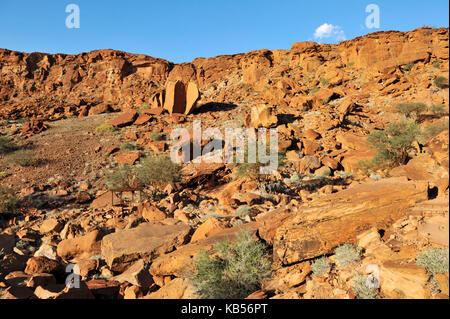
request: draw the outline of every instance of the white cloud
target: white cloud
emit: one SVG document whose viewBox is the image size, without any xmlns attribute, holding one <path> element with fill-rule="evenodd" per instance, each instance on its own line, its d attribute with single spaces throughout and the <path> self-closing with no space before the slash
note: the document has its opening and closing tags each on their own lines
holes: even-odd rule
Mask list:
<svg viewBox="0 0 450 319">
<path fill-rule="evenodd" d="M 344 32 L 341 28 L 341 27 L 326 23 L 324 23 L 315 30 L 314 34 L 314 38 L 318 40 L 327 39 L 329 39 L 333 41 L 342 41 L 346 40 L 346 36 Z"/>
</svg>

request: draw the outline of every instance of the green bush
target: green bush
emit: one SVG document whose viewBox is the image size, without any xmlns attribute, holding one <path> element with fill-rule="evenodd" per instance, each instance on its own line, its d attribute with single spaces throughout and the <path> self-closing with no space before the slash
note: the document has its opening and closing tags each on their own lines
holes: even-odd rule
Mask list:
<svg viewBox="0 0 450 319">
<path fill-rule="evenodd" d="M 446 109 L 446 105 L 442 104 L 438 104 L 440 105 L 433 105 L 430 107 L 430 111 L 435 115 L 441 115 L 445 113 Z"/>
<path fill-rule="evenodd" d="M 435 86 L 441 89 L 446 88 L 449 86 L 449 80 L 446 78 L 442 76 L 439 76 L 435 78 L 434 81 L 433 80 Z"/>
<path fill-rule="evenodd" d="M 11 175 L 9 173 L 4 171 L 0 171 L 0 180 L 1 180 L 9 176 Z"/>
<path fill-rule="evenodd" d="M 160 141 L 164 139 L 164 137 L 160 134 L 156 132 L 154 132 L 150 134 L 150 137 L 152 141 Z"/>
<path fill-rule="evenodd" d="M 409 118 L 419 115 L 419 114 L 424 112 L 427 108 L 425 104 L 423 103 L 401 103 L 396 105 L 396 107 L 397 111 L 403 114 Z"/>
<path fill-rule="evenodd" d="M 411 62 L 407 64 L 401 66 L 401 68 L 405 73 L 409 73 L 411 71 L 415 64 L 414 62 Z"/>
<path fill-rule="evenodd" d="M 349 265 L 360 260 L 361 258 L 361 253 L 360 248 L 351 244 L 344 244 L 336 248 L 335 253 L 335 257 L 337 262 L 339 266 L 343 266 L 344 267 Z"/>
<path fill-rule="evenodd" d="M 374 299 L 378 298 L 378 293 L 377 289 L 370 287 L 367 283 L 367 281 L 368 277 L 364 276 L 360 276 L 353 280 L 352 283 L 352 290 L 354 294 L 357 299 Z"/>
<path fill-rule="evenodd" d="M 240 206 L 233 214 L 241 218 L 244 218 L 251 213 L 251 207 L 246 205 L 242 205 L 244 206 Z"/>
<path fill-rule="evenodd" d="M 122 150 L 130 151 L 138 149 L 137 148 L 137 147 L 134 143 L 126 142 L 127 143 L 123 143 L 120 148 Z"/>
<path fill-rule="evenodd" d="M 330 262 L 328 258 L 329 257 L 323 256 L 314 261 L 311 265 L 311 269 L 314 275 L 320 277 L 326 272 L 330 269 Z"/>
<path fill-rule="evenodd" d="M 413 121 L 404 121 L 406 122 L 393 123 L 389 124 L 385 130 L 375 131 L 370 134 L 367 139 L 369 145 L 377 151 L 373 159 L 358 162 L 361 169 L 366 169 L 388 167 L 393 167 L 406 164 L 408 158 L 408 154 L 410 150 L 414 149 L 413 143 L 421 133 L 417 124 Z"/>
<path fill-rule="evenodd" d="M 24 167 L 34 166 L 38 164 L 39 161 L 35 158 L 33 151 L 29 150 L 18 150 L 8 155 L 8 162 L 12 163 L 13 164 L 17 164 Z"/>
<path fill-rule="evenodd" d="M 0 136 L 0 155 L 3 154 L 5 154 L 14 151 L 16 148 L 16 146 L 12 143 L 8 137 L 4 136 Z"/>
<path fill-rule="evenodd" d="M 449 122 L 444 120 L 440 123 L 434 124 L 435 125 L 430 125 L 425 128 L 423 133 L 422 135 L 426 138 L 431 138 L 437 135 L 443 131 L 448 130 L 449 128 Z"/>
<path fill-rule="evenodd" d="M 196 276 L 192 277 L 192 281 L 199 297 L 206 299 L 241 299 L 260 289 L 262 281 L 270 279 L 271 273 L 271 264 L 265 247 L 262 243 L 254 241 L 251 235 L 247 232 L 242 231 L 233 242 L 221 242 L 216 245 L 215 250 L 215 254 L 211 256 L 205 250 L 201 250 L 195 261 Z"/>
<path fill-rule="evenodd" d="M 418 254 L 416 262 L 418 266 L 426 269 L 430 274 L 435 275 L 439 273 L 445 273 L 449 271 L 449 250 L 440 248 L 433 247 L 429 247 L 422 252 Z"/>
<path fill-rule="evenodd" d="M 141 161 L 140 167 L 136 168 L 136 173 L 139 180 L 143 185 L 157 186 L 161 186 L 165 183 L 174 183 L 179 181 L 181 177 L 181 166 L 175 163 L 167 156 L 160 156 L 156 157 L 152 156 L 148 156 Z"/>
<path fill-rule="evenodd" d="M 130 165 L 123 165 L 114 171 L 105 175 L 104 182 L 108 189 L 113 190 L 111 189 L 116 189 L 130 187 L 132 188 L 135 187 L 139 184 L 134 171 Z"/>
<path fill-rule="evenodd" d="M 20 210 L 19 209 L 19 199 L 16 197 L 15 192 L 13 189 L 1 186 L 0 187 L 0 216 L 10 216 L 18 214 Z"/>
<path fill-rule="evenodd" d="M 98 133 L 102 133 L 111 132 L 115 131 L 115 127 L 114 126 L 107 123 L 104 123 L 95 128 L 95 131 Z"/>
</svg>

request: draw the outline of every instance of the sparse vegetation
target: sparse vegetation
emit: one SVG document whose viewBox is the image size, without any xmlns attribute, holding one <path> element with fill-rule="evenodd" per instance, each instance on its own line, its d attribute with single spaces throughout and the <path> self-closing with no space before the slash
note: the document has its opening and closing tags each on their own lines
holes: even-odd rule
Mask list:
<svg viewBox="0 0 450 319">
<path fill-rule="evenodd" d="M 16 146 L 12 143 L 8 137 L 4 136 L 0 136 L 0 155 L 3 154 L 5 154 L 14 151 L 16 148 Z"/>
<path fill-rule="evenodd" d="M 123 165 L 114 171 L 105 175 L 104 182 L 108 189 L 112 190 L 113 189 L 117 189 L 129 187 L 135 187 L 139 184 L 133 169 L 130 165 Z"/>
<path fill-rule="evenodd" d="M 437 135 L 443 131 L 448 130 L 449 128 L 449 122 L 444 120 L 444 121 L 435 124 L 429 125 L 425 128 L 423 133 L 423 137 L 427 138 L 431 138 Z"/>
<path fill-rule="evenodd" d="M 449 250 L 441 248 L 433 247 L 429 247 L 422 252 L 418 254 L 416 262 L 418 266 L 426 269 L 430 274 L 435 275 L 439 273 L 445 273 L 449 271 Z"/>
<path fill-rule="evenodd" d="M 411 62 L 407 64 L 401 66 L 402 71 L 405 73 L 409 73 L 411 71 L 415 64 L 414 62 Z"/>
<path fill-rule="evenodd" d="M 95 131 L 98 133 L 102 133 L 111 132 L 115 131 L 115 127 L 107 123 L 104 123 L 95 128 Z"/>
<path fill-rule="evenodd" d="M 9 173 L 4 171 L 0 171 L 0 180 L 1 180 L 9 176 L 11 175 Z"/>
<path fill-rule="evenodd" d="M 121 150 L 132 151 L 137 149 L 137 147 L 135 143 L 125 142 L 127 143 L 123 143 L 120 148 Z"/>
<path fill-rule="evenodd" d="M 397 105 L 396 106 L 397 111 L 403 114 L 407 117 L 410 118 L 414 118 L 418 116 L 420 114 L 426 111 L 427 107 L 424 103 L 401 103 Z"/>
<path fill-rule="evenodd" d="M 329 257 L 323 256 L 314 261 L 311 265 L 311 269 L 314 275 L 320 277 L 326 272 L 330 269 L 330 262 L 328 258 Z"/>
<path fill-rule="evenodd" d="M 142 160 L 140 166 L 136 170 L 136 174 L 140 182 L 144 185 L 150 185 L 154 187 L 161 186 L 165 183 L 174 183 L 179 181 L 181 177 L 181 166 L 175 163 L 167 156 L 157 156 L 159 157 L 148 156 Z"/>
<path fill-rule="evenodd" d="M 432 63 L 433 67 L 437 68 L 441 68 L 440 67 L 442 63 L 442 61 L 435 61 Z"/>
<path fill-rule="evenodd" d="M 245 218 L 247 216 L 251 213 L 251 207 L 246 205 L 244 205 L 239 207 L 236 210 L 233 214 L 241 218 Z"/>
<path fill-rule="evenodd" d="M 368 277 L 364 276 L 360 276 L 353 280 L 352 283 L 352 290 L 354 294 L 357 299 L 374 299 L 378 298 L 378 292 L 376 288 L 370 287 L 367 283 Z"/>
<path fill-rule="evenodd" d="M 0 217 L 6 217 L 16 215 L 20 212 L 19 207 L 19 200 L 16 196 L 14 190 L 10 188 L 2 186 L 0 186 Z"/>
<path fill-rule="evenodd" d="M 360 260 L 361 258 L 361 253 L 360 248 L 351 244 L 344 244 L 336 248 L 335 253 L 335 257 L 339 266 L 343 266 L 344 267 L 349 265 Z"/>
<path fill-rule="evenodd" d="M 242 231 L 233 242 L 221 242 L 216 245 L 213 257 L 206 250 L 201 250 L 195 261 L 195 265 L 196 275 L 191 279 L 198 293 L 201 298 L 212 299 L 241 299 L 246 297 L 253 292 L 261 289 L 261 282 L 270 278 L 271 272 L 271 264 L 265 247 L 261 242 L 254 241 L 250 233 Z"/>
<path fill-rule="evenodd" d="M 440 116 L 445 113 L 446 109 L 446 105 L 442 104 L 437 104 L 439 105 L 433 105 L 429 108 L 430 112 L 434 114 L 435 115 Z"/>
<path fill-rule="evenodd" d="M 330 81 L 330 79 L 326 78 L 321 78 L 320 81 L 321 84 L 324 85 L 328 84 Z"/>
<path fill-rule="evenodd" d="M 359 167 L 366 171 L 371 169 L 375 169 L 387 167 L 394 167 L 399 165 L 406 164 L 409 157 L 408 152 L 413 149 L 413 143 L 421 133 L 419 127 L 413 120 L 389 124 L 385 130 L 375 131 L 370 134 L 367 139 L 369 145 L 377 151 L 375 155 L 371 160 L 359 161 Z"/>
<path fill-rule="evenodd" d="M 446 78 L 442 76 L 439 76 L 435 78 L 433 82 L 435 86 L 439 88 L 440 89 L 447 88 L 449 85 L 449 80 Z"/>
<path fill-rule="evenodd" d="M 159 134 L 161 133 L 154 132 L 150 134 L 150 137 L 152 141 L 160 141 L 164 139 L 163 135 Z"/>
<path fill-rule="evenodd" d="M 8 162 L 19 165 L 23 167 L 28 167 L 37 165 L 39 161 L 35 158 L 34 153 L 33 151 L 29 150 L 18 150 L 8 155 Z"/>
</svg>

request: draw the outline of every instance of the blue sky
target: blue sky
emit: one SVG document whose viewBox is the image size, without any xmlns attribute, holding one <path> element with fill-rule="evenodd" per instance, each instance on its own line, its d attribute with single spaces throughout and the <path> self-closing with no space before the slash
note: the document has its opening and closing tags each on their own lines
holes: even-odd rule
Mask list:
<svg viewBox="0 0 450 319">
<path fill-rule="evenodd" d="M 425 25 L 449 27 L 449 0 L 418 1 L 414 0 L 370 0 L 323 0 L 319 1 L 289 0 L 168 0 L 164 1 L 140 0 L 117 1 L 95 0 L 52 0 L 30 1 L 0 0 L 0 48 L 29 52 L 68 53 L 72 54 L 99 49 L 114 49 L 160 57 L 178 63 L 191 61 L 195 58 L 238 53 L 259 49 L 289 49 L 292 43 L 299 41 L 311 41 L 334 43 L 342 39 L 349 39 L 376 31 L 389 30 L 408 31 Z M 366 6 L 372 3 L 380 7 L 380 29 L 368 29 L 365 24 L 366 16 Z M 72 3 L 80 7 L 80 29 L 68 29 L 65 23 L 67 17 L 66 6 Z"/>
</svg>

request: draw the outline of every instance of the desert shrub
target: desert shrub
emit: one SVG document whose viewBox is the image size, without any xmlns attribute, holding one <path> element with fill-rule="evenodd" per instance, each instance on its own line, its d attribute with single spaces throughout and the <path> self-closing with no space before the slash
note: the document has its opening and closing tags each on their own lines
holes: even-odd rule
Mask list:
<svg viewBox="0 0 450 319">
<path fill-rule="evenodd" d="M 152 141 L 160 141 L 164 139 L 164 137 L 160 134 L 156 132 L 154 132 L 150 134 L 150 137 Z"/>
<path fill-rule="evenodd" d="M 449 86 L 449 80 L 446 78 L 442 76 L 437 76 L 433 81 L 434 85 L 439 88 L 441 89 L 445 88 Z"/>
<path fill-rule="evenodd" d="M 138 111 L 139 112 L 136 112 L 140 114 L 142 111 L 150 109 L 150 106 L 148 104 L 144 104 Z"/>
<path fill-rule="evenodd" d="M 136 177 L 135 173 L 133 169 L 130 165 L 122 165 L 112 172 L 106 174 L 104 178 L 104 182 L 108 189 L 117 189 L 127 187 L 134 187 L 138 186 L 138 181 Z"/>
<path fill-rule="evenodd" d="M 437 68 L 441 68 L 440 67 L 442 63 L 442 61 L 435 61 L 432 63 L 433 67 Z"/>
<path fill-rule="evenodd" d="M 137 148 L 136 144 L 128 142 L 126 142 L 121 145 L 120 149 L 123 150 L 129 151 L 136 150 Z"/>
<path fill-rule="evenodd" d="M 408 158 L 408 154 L 410 150 L 414 149 L 413 143 L 421 133 L 417 124 L 413 121 L 404 121 L 406 122 L 393 123 L 389 124 L 385 130 L 375 131 L 370 134 L 367 139 L 369 145 L 376 150 L 375 156 L 370 160 L 365 160 L 358 163 L 360 168 L 364 170 L 375 168 L 389 167 L 393 167 L 407 163 Z"/>
<path fill-rule="evenodd" d="M 136 173 L 139 180 L 143 185 L 161 186 L 165 183 L 174 183 L 179 181 L 181 177 L 181 166 L 175 163 L 167 156 L 160 156 L 156 157 L 152 156 L 148 156 L 141 161 L 140 166 L 136 169 Z"/>
<path fill-rule="evenodd" d="M 407 64 L 401 66 L 401 68 L 405 73 L 409 73 L 411 71 L 415 64 L 414 62 L 411 62 Z"/>
<path fill-rule="evenodd" d="M 320 277 L 327 271 L 329 270 L 330 266 L 330 262 L 328 258 L 329 257 L 323 256 L 314 261 L 311 265 L 311 269 L 314 275 Z"/>
<path fill-rule="evenodd" d="M 446 109 L 446 105 L 442 104 L 437 104 L 439 105 L 432 105 L 429 110 L 435 115 L 441 115 L 445 113 Z"/>
<path fill-rule="evenodd" d="M 16 148 L 16 146 L 12 143 L 8 137 L 4 136 L 0 136 L 0 154 L 5 154 L 14 151 Z"/>
<path fill-rule="evenodd" d="M 449 250 L 440 248 L 433 247 L 429 247 L 422 252 L 418 254 L 416 262 L 418 266 L 426 269 L 430 274 L 435 275 L 439 273 L 445 273 L 449 271 Z"/>
<path fill-rule="evenodd" d="M 321 84 L 324 85 L 328 84 L 330 80 L 331 79 L 325 78 L 321 78 L 320 81 Z"/>
<path fill-rule="evenodd" d="M 242 231 L 237 236 L 235 240 L 231 243 L 227 241 L 218 243 L 212 256 L 205 250 L 201 250 L 195 261 L 195 265 L 196 275 L 192 277 L 192 281 L 199 297 L 207 299 L 241 299 L 246 297 L 253 292 L 261 289 L 261 285 L 262 281 L 269 279 L 271 275 L 271 263 L 264 244 L 254 241 L 250 233 Z"/>
<path fill-rule="evenodd" d="M 107 123 L 104 123 L 95 128 L 95 131 L 98 133 L 102 133 L 111 132 L 115 131 L 115 127 L 114 126 Z"/>
<path fill-rule="evenodd" d="M 15 215 L 19 213 L 19 199 L 16 197 L 15 192 L 13 189 L 1 186 L 0 187 L 0 216 L 10 216 Z"/>
<path fill-rule="evenodd" d="M 244 153 L 244 163 L 236 163 L 234 170 L 235 175 L 239 177 L 249 177 L 254 179 L 258 177 L 260 172 L 260 168 L 269 164 L 267 163 L 262 163 L 258 161 L 259 155 L 259 143 L 256 143 L 255 151 L 256 153 L 256 163 L 249 162 L 249 154 L 248 147 L 245 148 Z M 285 152 L 278 152 L 278 167 L 282 167 L 284 164 L 286 156 Z M 266 151 L 266 155 L 271 153 L 270 150 L 270 144 L 267 140 Z M 237 162 L 236 157 L 236 153 L 234 156 L 234 162 Z"/>
<path fill-rule="evenodd" d="M 246 205 L 245 205 L 238 207 L 238 208 L 233 214 L 241 218 L 243 218 L 250 214 L 251 212 L 251 207 Z"/>
<path fill-rule="evenodd" d="M 449 122 L 447 121 L 443 121 L 440 123 L 436 124 L 427 126 L 424 130 L 424 131 L 422 135 L 426 138 L 431 138 L 437 135 L 443 131 L 448 130 L 449 128 Z"/>
<path fill-rule="evenodd" d="M 368 285 L 367 282 L 368 277 L 366 276 L 360 276 L 353 280 L 352 283 L 352 290 L 354 294 L 357 299 L 374 299 L 378 298 L 378 293 L 377 289 Z"/>
<path fill-rule="evenodd" d="M 395 108 L 397 109 L 397 111 L 403 114 L 409 118 L 419 115 L 419 114 L 424 112 L 427 108 L 425 104 L 423 103 L 399 103 L 401 104 L 397 104 Z"/>
<path fill-rule="evenodd" d="M 4 171 L 0 171 L 0 180 L 1 180 L 9 176 L 11 175 L 9 173 Z"/>
<path fill-rule="evenodd" d="M 344 244 L 336 248 L 335 253 L 335 257 L 339 266 L 343 266 L 344 267 L 349 265 L 360 260 L 361 258 L 361 253 L 360 248 L 351 244 Z"/>
<path fill-rule="evenodd" d="M 8 162 L 12 163 L 13 164 L 17 164 L 24 167 L 34 166 L 38 164 L 39 161 L 35 158 L 33 151 L 29 150 L 18 150 L 8 155 Z"/>
</svg>

